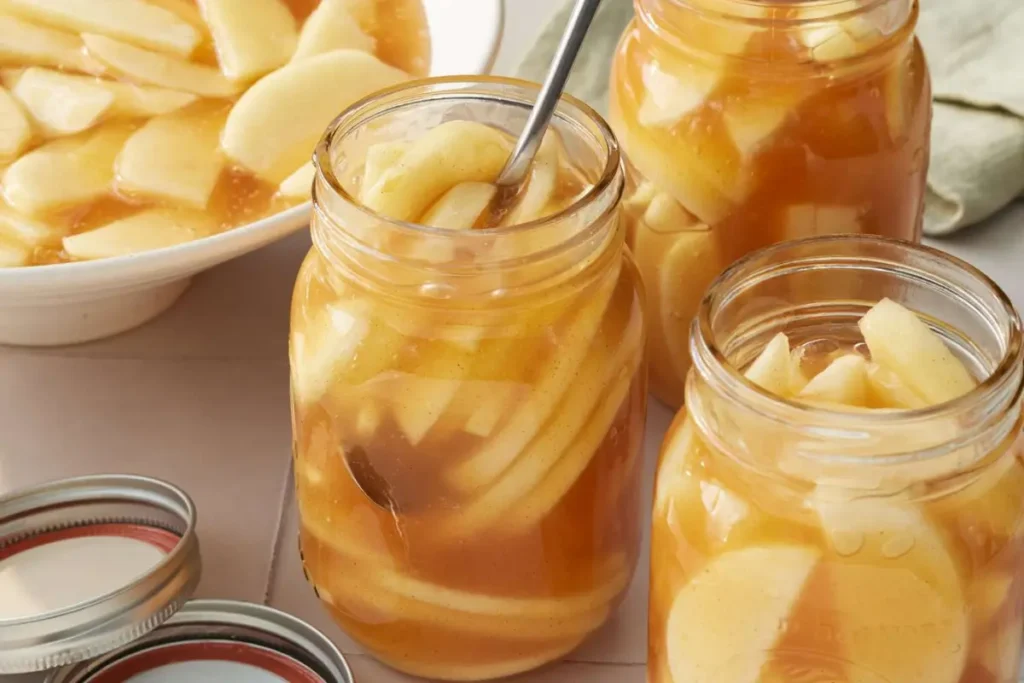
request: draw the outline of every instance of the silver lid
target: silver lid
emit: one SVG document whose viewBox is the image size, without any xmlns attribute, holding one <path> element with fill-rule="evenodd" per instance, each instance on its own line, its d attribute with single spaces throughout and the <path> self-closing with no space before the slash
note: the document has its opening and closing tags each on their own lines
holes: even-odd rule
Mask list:
<svg viewBox="0 0 1024 683">
<path fill-rule="evenodd" d="M 133 575 L 125 584 L 66 606 L 14 618 L 0 618 L 0 674 L 37 672 L 92 658 L 115 649 L 146 634 L 172 616 L 195 591 L 201 570 L 194 504 L 184 492 L 169 484 L 149 478 L 126 475 L 103 475 L 64 480 L 21 491 L 0 498 L 0 567 L 17 561 L 19 556 L 41 546 L 49 546 L 59 553 L 67 539 L 124 538 L 160 549 L 157 559 L 141 576 Z M 75 562 L 67 562 L 67 582 L 76 580 Z"/>
<path fill-rule="evenodd" d="M 195 600 L 188 603 L 162 626 L 128 645 L 94 660 L 69 666 L 52 673 L 46 683 L 85 683 L 123 680 L 128 676 L 172 663 L 189 661 L 193 658 L 209 658 L 208 648 L 219 644 L 228 645 L 224 658 L 260 667 L 258 653 L 271 653 L 279 657 L 277 673 L 287 681 L 321 680 L 327 683 L 353 683 L 354 679 L 343 655 L 326 636 L 305 622 L 275 609 L 250 603 L 218 600 Z"/>
</svg>

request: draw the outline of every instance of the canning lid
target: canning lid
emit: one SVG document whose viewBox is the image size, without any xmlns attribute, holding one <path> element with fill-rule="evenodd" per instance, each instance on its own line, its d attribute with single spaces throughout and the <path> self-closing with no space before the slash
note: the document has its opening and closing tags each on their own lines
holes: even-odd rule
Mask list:
<svg viewBox="0 0 1024 683">
<path fill-rule="evenodd" d="M 352 675 L 343 656 L 325 635 L 306 623 L 274 609 L 250 603 L 209 600 L 188 601 L 198 585 L 201 569 L 195 506 L 186 493 L 165 482 L 131 475 L 107 475 L 64 480 L 0 497 L 0 674 L 51 671 L 47 683 L 119 683 L 138 680 L 159 683 L 166 681 L 272 683 L 352 683 Z"/>
<path fill-rule="evenodd" d="M 153 630 L 181 608 L 197 587 L 201 570 L 194 503 L 180 489 L 155 479 L 126 475 L 106 475 L 63 480 L 0 497 L 0 674 L 38 672 L 98 656 L 130 642 Z"/>
</svg>

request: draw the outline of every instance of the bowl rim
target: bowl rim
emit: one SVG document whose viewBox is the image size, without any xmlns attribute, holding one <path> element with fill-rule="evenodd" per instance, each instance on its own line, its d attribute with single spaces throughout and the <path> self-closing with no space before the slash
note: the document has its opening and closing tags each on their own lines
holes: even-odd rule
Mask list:
<svg viewBox="0 0 1024 683">
<path fill-rule="evenodd" d="M 216 234 L 179 244 L 138 253 L 92 260 L 0 269 L 0 291 L 28 287 L 28 291 L 21 289 L 19 293 L 44 293 L 73 284 L 93 285 L 93 289 L 117 289 L 150 282 L 179 279 L 252 251 L 308 226 L 313 201 L 309 200 L 303 203 L 257 220 Z M 474 21 L 480 18 L 487 22 L 478 44 L 488 46 L 478 51 L 465 73 L 471 75 L 484 75 L 490 72 L 497 58 L 504 32 L 505 0 L 435 0 L 443 6 L 461 2 L 472 8 Z M 431 71 L 429 77 L 451 75 L 447 73 L 435 73 Z M 464 9 L 457 4 L 450 7 L 449 11 Z"/>
</svg>

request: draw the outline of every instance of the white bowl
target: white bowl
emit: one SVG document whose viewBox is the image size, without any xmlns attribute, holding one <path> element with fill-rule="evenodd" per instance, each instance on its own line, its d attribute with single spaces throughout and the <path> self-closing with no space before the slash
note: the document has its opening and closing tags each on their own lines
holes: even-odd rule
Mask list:
<svg viewBox="0 0 1024 683">
<path fill-rule="evenodd" d="M 181 245 L 130 256 L 91 261 L 21 268 L 0 268 L 0 345 L 50 346 L 78 343 L 106 337 L 141 325 L 168 309 L 189 286 L 192 275 L 268 244 L 307 225 L 311 207 L 309 202 L 284 212 L 217 235 Z M 484 74 L 490 71 L 499 44 L 502 26 L 502 0 L 423 0 L 431 33 L 432 47 L 432 75 Z"/>
</svg>

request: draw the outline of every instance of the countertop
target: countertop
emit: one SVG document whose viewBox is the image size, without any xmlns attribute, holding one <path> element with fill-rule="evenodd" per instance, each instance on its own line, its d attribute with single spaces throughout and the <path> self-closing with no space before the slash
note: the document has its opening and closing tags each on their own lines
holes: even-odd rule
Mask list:
<svg viewBox="0 0 1024 683">
<path fill-rule="evenodd" d="M 144 327 L 109 340 L 73 347 L 43 350 L 0 348 L 0 493 L 55 478 L 113 471 L 140 473 L 165 479 L 185 488 L 196 500 L 200 515 L 199 531 L 206 569 L 198 595 L 263 602 L 296 615 L 323 629 L 346 652 L 359 683 L 405 683 L 414 681 L 376 663 L 329 621 L 303 578 L 298 559 L 296 516 L 291 493 L 287 350 L 288 304 L 295 272 L 309 245 L 307 234 L 301 233 L 196 277 L 193 286 L 169 312 Z M 643 563 L 617 617 L 564 662 L 516 679 L 520 683 L 641 683 L 644 679 L 647 562 Z M 1018 306 L 1024 306 L 1024 203 L 1018 203 L 991 221 L 933 245 L 964 258 L 986 271 L 1007 290 Z M 506 34 L 496 67 L 497 73 L 510 73 L 533 36 L 555 8 L 551 0 L 507 0 Z M 670 416 L 662 406 L 651 405 L 646 450 L 648 474 Z M 7 677 L 13 683 L 31 683 L 40 677 Z"/>
</svg>

